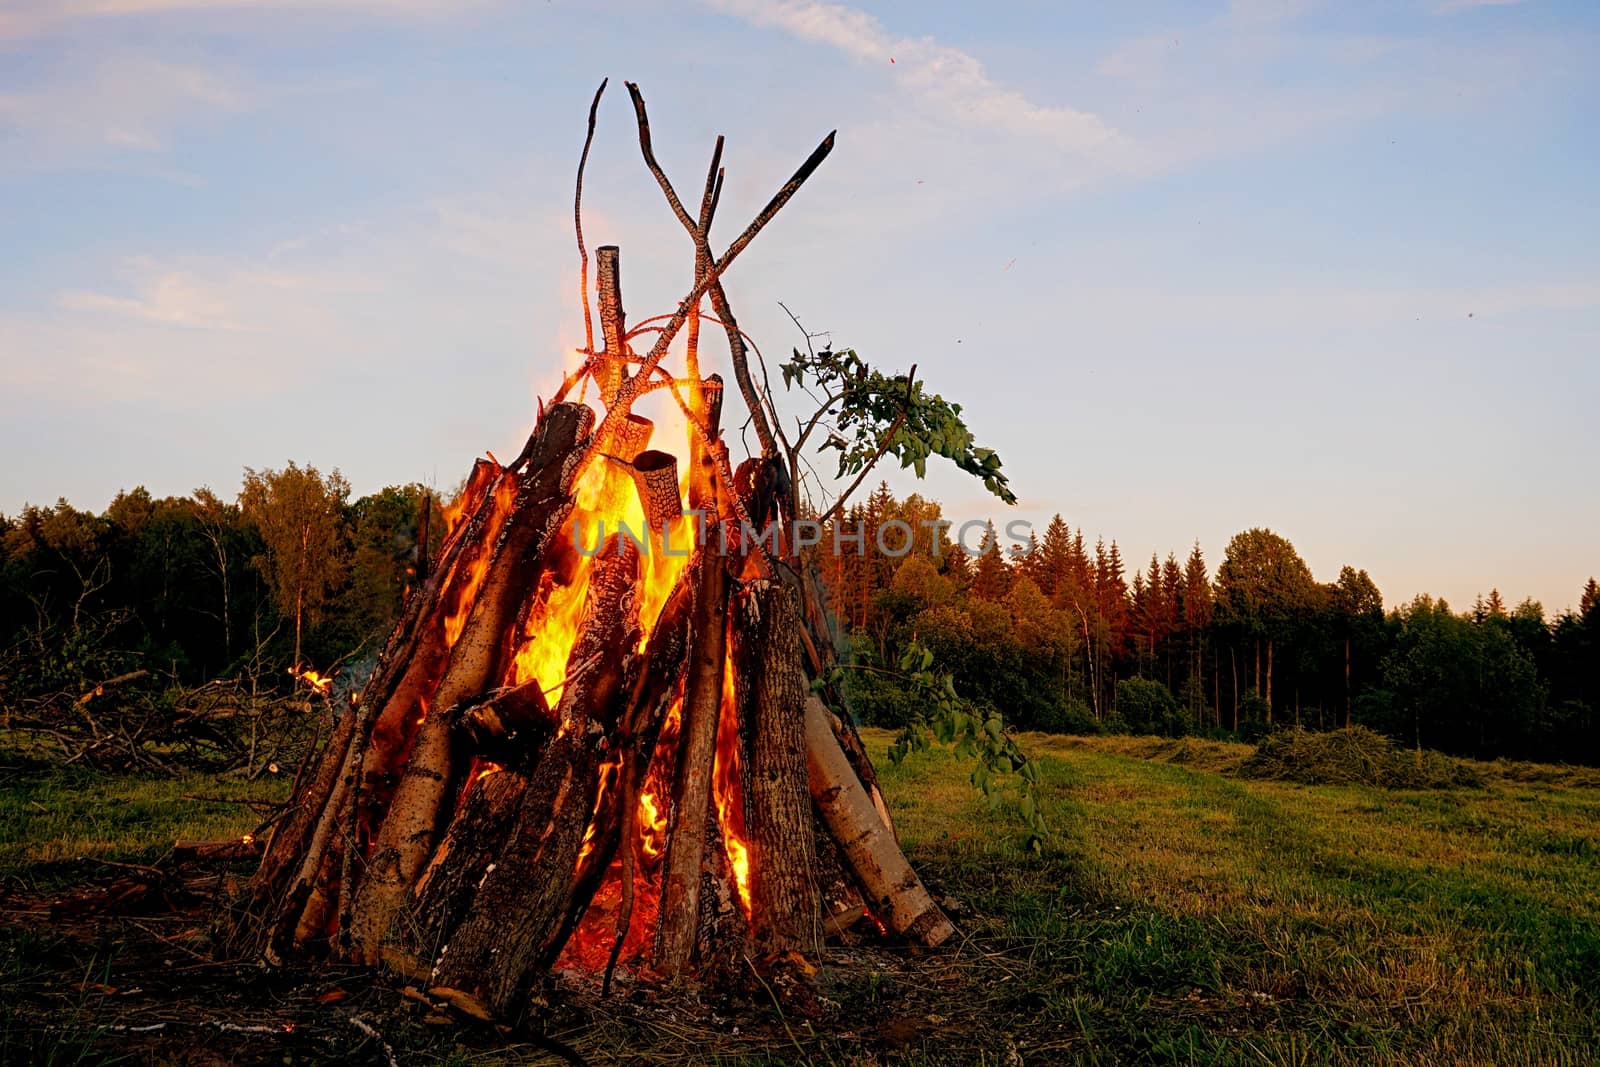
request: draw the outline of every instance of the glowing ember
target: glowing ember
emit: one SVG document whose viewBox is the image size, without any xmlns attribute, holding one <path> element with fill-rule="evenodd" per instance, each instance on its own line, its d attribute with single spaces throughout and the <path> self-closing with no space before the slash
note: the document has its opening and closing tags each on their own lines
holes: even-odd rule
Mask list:
<svg viewBox="0 0 1600 1067">
<path fill-rule="evenodd" d="M 487 763 L 477 773 L 473 780 L 476 781 L 481 781 L 492 774 L 499 773 L 503 768 L 497 764 Z"/>
</svg>

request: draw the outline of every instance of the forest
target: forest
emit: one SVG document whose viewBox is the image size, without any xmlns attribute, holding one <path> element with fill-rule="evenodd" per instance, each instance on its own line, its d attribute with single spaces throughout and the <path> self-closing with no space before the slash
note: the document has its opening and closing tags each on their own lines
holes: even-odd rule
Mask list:
<svg viewBox="0 0 1600 1067">
<path fill-rule="evenodd" d="M 939 504 L 915 494 L 898 500 L 886 484 L 830 522 L 808 559 L 830 600 L 853 712 L 863 724 L 895 728 L 916 717 L 918 697 L 896 666 L 910 647 L 927 650 L 963 699 L 1017 729 L 1079 734 L 1122 733 L 1254 738 L 1286 724 L 1317 730 L 1364 724 L 1408 745 L 1466 755 L 1600 764 L 1600 588 L 1592 576 L 1582 587 L 1579 611 L 1549 616 L 1535 600 L 1507 606 L 1496 589 L 1463 611 L 1422 592 L 1392 611 L 1366 571 L 1352 564 L 1319 581 L 1286 538 L 1265 528 L 1240 531 L 1213 566 L 1198 546 L 1137 565 L 1124 560 L 1116 540 L 1088 539 L 1058 516 L 1025 544 L 1005 544 L 992 524 L 975 553 L 950 540 Z M 142 488 L 123 491 L 99 515 L 60 502 L 0 517 L 0 722 L 47 725 L 109 680 L 122 680 L 118 706 L 171 704 L 219 682 L 286 694 L 301 686 L 341 695 L 359 686 L 378 644 L 450 521 L 450 504 L 419 484 L 392 486 L 354 500 L 343 476 L 291 463 L 281 469 L 249 470 L 231 501 L 205 488 L 185 497 L 156 498 Z M 886 522 L 916 530 L 909 552 L 894 556 L 873 549 Z"/>
</svg>

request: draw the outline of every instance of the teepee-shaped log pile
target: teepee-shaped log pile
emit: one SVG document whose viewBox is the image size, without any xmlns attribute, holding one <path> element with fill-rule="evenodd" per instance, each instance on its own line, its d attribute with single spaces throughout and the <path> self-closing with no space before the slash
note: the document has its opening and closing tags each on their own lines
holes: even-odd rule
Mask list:
<svg viewBox="0 0 1600 1067">
<path fill-rule="evenodd" d="M 745 361 L 746 347 L 719 279 L 829 153 L 831 134 L 720 257 L 708 242 L 722 181 L 719 138 L 697 215 L 689 215 L 654 159 L 642 97 L 630 84 L 645 160 L 695 245 L 695 283 L 675 313 L 628 327 L 622 310 L 618 249 L 598 248 L 595 275 L 603 349 L 594 350 L 580 212 L 577 216 L 587 337 L 583 362 L 541 413 L 524 450 L 511 464 L 479 460 L 449 515 L 450 529 L 427 577 L 412 594 L 370 678 L 302 774 L 243 904 L 233 935 L 275 960 L 318 954 L 390 968 L 422 982 L 431 995 L 476 1018 L 514 1019 L 538 975 L 559 963 L 610 974 L 621 963 L 641 978 L 715 977 L 719 967 L 745 960 L 770 969 L 816 960 L 827 936 L 866 916 L 891 935 L 936 945 L 953 931 L 900 852 L 859 738 L 809 693 L 829 647 L 806 620 L 820 617 L 792 566 L 792 538 L 749 536 L 792 520 L 774 488 L 785 476 Z M 704 321 L 727 334 L 733 371 L 764 449 L 732 471 L 721 427 L 723 380 L 701 372 L 698 343 Z M 683 459 L 651 446 L 654 426 L 631 409 L 637 399 L 670 388 L 687 427 Z M 683 374 L 668 373 L 662 362 L 680 331 L 685 339 Z M 566 396 L 595 386 L 604 415 Z M 646 354 L 631 345 L 654 334 Z"/>
</svg>

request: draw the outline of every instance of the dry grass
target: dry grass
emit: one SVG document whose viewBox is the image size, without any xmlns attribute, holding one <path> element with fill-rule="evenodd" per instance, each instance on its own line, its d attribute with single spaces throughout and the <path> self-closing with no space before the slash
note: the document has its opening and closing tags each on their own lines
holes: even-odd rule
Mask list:
<svg viewBox="0 0 1600 1067">
<path fill-rule="evenodd" d="M 1244 777 L 1324 785 L 1359 784 L 1398 789 L 1442 789 L 1482 786 L 1483 778 L 1469 763 L 1428 750 L 1404 750 L 1384 735 L 1358 725 L 1341 731 L 1317 732 L 1294 728 L 1274 732 L 1261 740 L 1255 752 L 1237 768 Z"/>
</svg>

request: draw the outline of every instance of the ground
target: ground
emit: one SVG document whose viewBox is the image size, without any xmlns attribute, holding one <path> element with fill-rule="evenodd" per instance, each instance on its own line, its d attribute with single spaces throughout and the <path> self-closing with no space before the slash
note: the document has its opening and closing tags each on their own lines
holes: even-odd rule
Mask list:
<svg viewBox="0 0 1600 1067">
<path fill-rule="evenodd" d="M 551 993 L 540 1038 L 461 1029 L 434 1018 L 389 983 L 332 968 L 275 974 L 247 962 L 215 963 L 205 952 L 204 932 L 227 885 L 249 869 L 174 868 L 162 857 L 174 839 L 242 836 L 258 819 L 239 799 L 280 797 L 286 783 L 200 779 L 166 783 L 56 770 L 0 755 L 0 1062 L 386 1062 L 385 1043 L 402 1063 L 564 1062 L 611 1063 L 1024 1064 L 1144 1062 L 1214 1064 L 1595 1064 L 1600 1050 L 1600 780 L 1581 771 L 1489 765 L 1484 789 L 1405 791 L 1246 780 L 1233 773 L 1250 749 L 1221 743 L 1025 736 L 1022 744 L 1039 761 L 1054 840 L 1040 856 L 1024 852 L 1021 820 L 989 809 L 952 756 L 935 751 L 880 770 L 906 850 L 960 925 L 960 944 L 934 954 L 864 947 L 843 952 L 818 975 L 822 1011 L 814 1019 L 779 1012 L 761 986 L 705 1003 L 625 988 L 608 1001 L 560 983 Z M 72 913 L 86 886 L 146 885 L 116 908 Z M 869 732 L 869 746 L 881 758 L 889 736 Z"/>
</svg>

